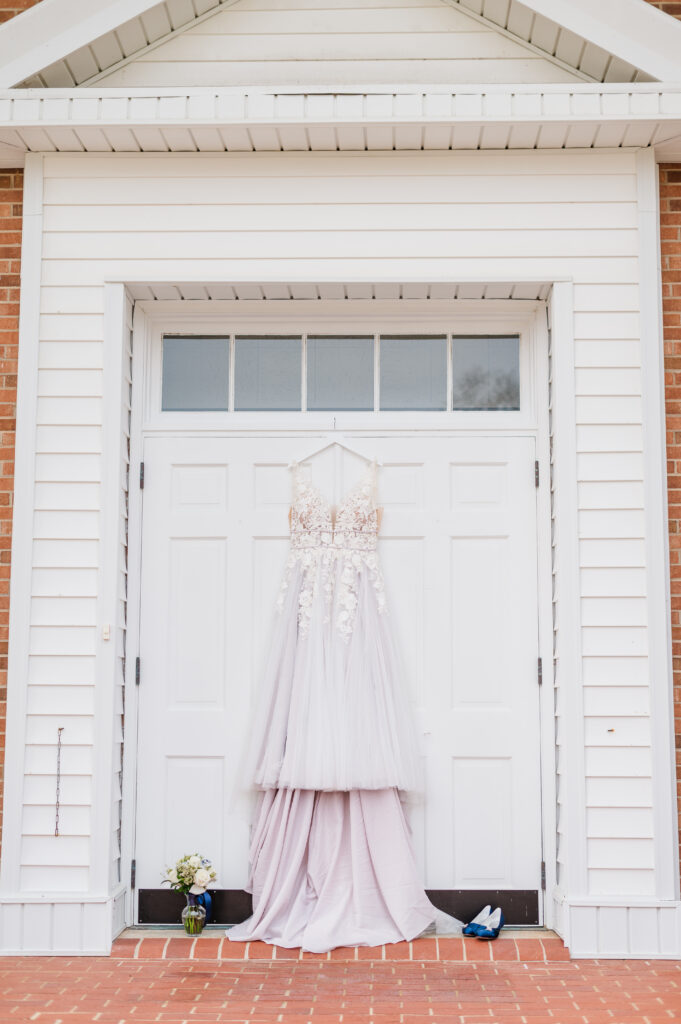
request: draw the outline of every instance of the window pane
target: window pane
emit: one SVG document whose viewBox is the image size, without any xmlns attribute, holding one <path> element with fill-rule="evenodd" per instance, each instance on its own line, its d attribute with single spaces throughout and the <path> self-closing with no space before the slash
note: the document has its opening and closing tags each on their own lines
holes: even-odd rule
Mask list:
<svg viewBox="0 0 681 1024">
<path fill-rule="evenodd" d="M 249 411 L 264 410 L 278 411 L 301 410 L 301 364 L 302 342 L 300 337 L 237 337 L 235 341 L 235 410 Z"/>
<path fill-rule="evenodd" d="M 491 337 L 478 336 L 467 338 L 453 337 L 453 409 L 458 410 L 518 410 L 520 406 L 519 363 L 519 336 Z"/>
<path fill-rule="evenodd" d="M 313 411 L 336 410 L 374 410 L 374 341 L 372 337 L 307 337 L 307 408 Z"/>
<path fill-rule="evenodd" d="M 183 411 L 228 410 L 229 380 L 229 339 L 222 337 L 163 337 L 162 409 Z"/>
<path fill-rule="evenodd" d="M 385 410 L 446 410 L 447 364 L 446 337 L 388 337 L 382 336 L 380 340 L 380 409 Z"/>
</svg>

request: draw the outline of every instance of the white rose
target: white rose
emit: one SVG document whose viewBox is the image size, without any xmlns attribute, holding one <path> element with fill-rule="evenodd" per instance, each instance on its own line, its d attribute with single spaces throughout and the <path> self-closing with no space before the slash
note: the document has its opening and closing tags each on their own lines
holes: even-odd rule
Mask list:
<svg viewBox="0 0 681 1024">
<path fill-rule="evenodd" d="M 167 872 L 167 877 L 170 883 L 174 884 L 178 882 L 178 875 L 177 871 L 174 867 Z"/>
<path fill-rule="evenodd" d="M 194 878 L 194 884 L 205 887 L 209 883 L 211 879 L 211 875 L 209 871 L 204 868 L 200 868 L 200 869 L 196 871 Z"/>
<path fill-rule="evenodd" d="M 194 855 L 189 858 L 188 863 L 191 867 L 198 868 L 201 864 L 201 859 L 198 855 Z"/>
</svg>

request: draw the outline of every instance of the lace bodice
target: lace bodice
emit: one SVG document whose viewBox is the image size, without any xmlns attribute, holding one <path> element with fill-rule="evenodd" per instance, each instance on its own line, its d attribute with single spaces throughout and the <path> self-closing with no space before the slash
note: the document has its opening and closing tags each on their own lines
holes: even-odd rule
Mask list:
<svg viewBox="0 0 681 1024">
<path fill-rule="evenodd" d="M 296 463 L 293 467 L 293 499 L 291 509 L 291 542 L 293 548 L 316 547 L 327 547 L 372 550 L 376 548 L 378 532 L 378 510 L 376 506 L 376 463 L 371 463 L 364 475 L 339 506 L 335 515 L 331 506 L 312 483 L 306 470 Z"/>
<path fill-rule="evenodd" d="M 325 621 L 329 621 L 335 601 L 335 624 L 344 638 L 349 639 L 354 625 L 360 572 L 368 572 L 376 595 L 379 611 L 383 611 L 385 606 L 384 587 L 376 552 L 379 526 L 379 513 L 376 503 L 376 463 L 372 462 L 357 484 L 348 494 L 335 511 L 311 480 L 307 468 L 293 463 L 293 494 L 290 519 L 291 533 L 291 549 L 278 602 L 279 609 L 283 608 L 286 593 L 296 566 L 302 571 L 298 618 L 301 635 L 307 633 L 314 603 L 322 588 L 325 605 Z"/>
</svg>

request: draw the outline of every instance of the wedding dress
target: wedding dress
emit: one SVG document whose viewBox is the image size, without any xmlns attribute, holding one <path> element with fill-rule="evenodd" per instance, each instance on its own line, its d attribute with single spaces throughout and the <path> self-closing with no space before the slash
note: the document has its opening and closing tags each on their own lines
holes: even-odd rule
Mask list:
<svg viewBox="0 0 681 1024">
<path fill-rule="evenodd" d="M 340 945 L 375 945 L 410 939 L 429 929 L 458 934 L 462 923 L 438 910 L 429 902 L 420 880 L 401 795 L 420 788 L 418 743 L 386 611 L 384 582 L 377 556 L 379 517 L 376 501 L 376 466 L 373 462 L 335 514 L 304 468 L 294 464 L 290 552 L 278 601 L 279 613 L 248 744 L 246 780 L 260 791 L 251 842 L 249 888 L 253 895 L 253 916 L 227 931 L 228 938 L 239 941 L 259 940 L 321 953 Z"/>
</svg>

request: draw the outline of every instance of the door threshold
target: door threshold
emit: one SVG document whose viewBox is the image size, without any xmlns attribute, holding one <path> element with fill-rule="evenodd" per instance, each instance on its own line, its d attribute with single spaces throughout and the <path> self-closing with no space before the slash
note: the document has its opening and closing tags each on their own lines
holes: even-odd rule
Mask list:
<svg viewBox="0 0 681 1024">
<path fill-rule="evenodd" d="M 126 927 L 116 938 L 120 939 L 163 938 L 192 938 L 187 936 L 182 926 L 178 924 L 160 924 L 156 925 L 145 924 Z M 503 939 L 532 938 L 543 939 L 555 939 L 559 937 L 555 931 L 538 925 L 515 925 L 503 928 L 498 938 Z M 202 933 L 204 937 L 216 938 L 224 935 L 227 926 L 220 924 L 211 924 L 205 926 Z M 436 936 L 429 935 L 423 937 L 431 938 Z M 446 938 L 443 934 L 437 937 Z"/>
</svg>

